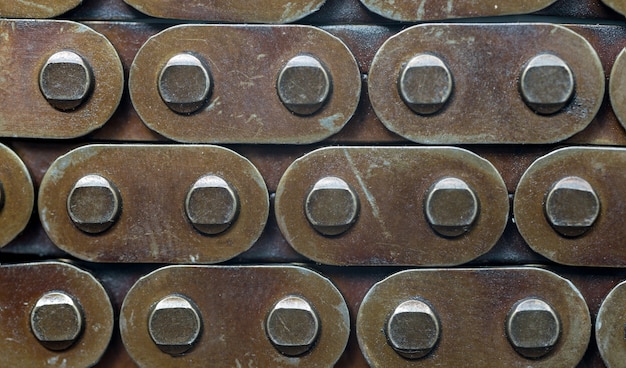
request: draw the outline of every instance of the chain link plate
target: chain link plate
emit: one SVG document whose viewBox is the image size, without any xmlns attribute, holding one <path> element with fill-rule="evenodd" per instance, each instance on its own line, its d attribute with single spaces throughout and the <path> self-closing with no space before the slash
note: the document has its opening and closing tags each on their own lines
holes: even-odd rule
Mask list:
<svg viewBox="0 0 626 368">
<path fill-rule="evenodd" d="M 78 6 L 82 3 L 82 0 L 31 0 L 29 1 L 4 1 L 0 2 L 0 16 L 8 18 L 49 18 L 57 16 L 66 12 Z"/>
<path fill-rule="evenodd" d="M 624 348 L 624 341 L 626 338 L 626 320 L 625 315 L 626 295 L 626 282 L 622 282 L 611 290 L 603 301 L 598 313 L 595 326 L 595 334 L 599 350 L 603 360 L 608 368 L 616 368 L 621 366 L 626 358 L 626 351 Z"/>
<path fill-rule="evenodd" d="M 123 304 L 120 317 L 120 328 L 125 347 L 138 365 L 144 367 L 167 367 L 183 365 L 187 367 L 205 367 L 208 361 L 215 366 L 291 367 L 295 366 L 318 367 L 329 367 L 335 364 L 345 348 L 350 330 L 348 310 L 341 294 L 329 280 L 306 268 L 289 265 L 271 266 L 171 266 L 160 269 L 140 279 L 130 290 Z M 180 295 L 194 302 L 202 319 L 203 331 L 196 344 L 190 351 L 181 356 L 171 356 L 159 350 L 150 337 L 148 325 L 150 312 L 159 300 L 171 294 Z M 297 357 L 284 356 L 273 347 L 268 338 L 264 327 L 267 316 L 278 301 L 293 294 L 307 300 L 317 313 L 319 319 L 320 331 L 317 341 L 308 353 Z"/>
<path fill-rule="evenodd" d="M 12 240 L 24 230 L 30 219 L 33 211 L 34 203 L 34 191 L 33 184 L 28 169 L 17 154 L 4 145 L 0 144 L 0 230 L 0 247 L 4 246 Z"/>
<path fill-rule="evenodd" d="M 257 170 L 247 159 L 228 149 L 216 146 L 144 145 L 92 145 L 76 149 L 57 159 L 48 170 L 41 183 L 38 206 L 40 220 L 48 235 L 57 246 L 81 259 L 99 262 L 132 262 L 213 263 L 227 260 L 250 248 L 264 229 L 269 210 L 268 193 L 263 179 Z M 208 174 L 217 175 L 228 182 L 235 190 L 239 199 L 239 210 L 237 218 L 227 230 L 217 235 L 205 235 L 195 229 L 186 215 L 185 203 L 188 192 L 199 178 Z M 80 178 L 92 174 L 102 175 L 117 187 L 121 200 L 121 213 L 110 229 L 97 235 L 86 233 L 75 226 L 68 215 L 68 194 Z"/>
</svg>

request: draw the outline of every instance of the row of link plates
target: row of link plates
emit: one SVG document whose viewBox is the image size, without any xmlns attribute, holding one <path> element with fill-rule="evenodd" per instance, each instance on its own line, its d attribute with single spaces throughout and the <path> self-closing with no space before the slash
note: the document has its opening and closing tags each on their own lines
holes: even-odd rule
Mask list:
<svg viewBox="0 0 626 368">
<path fill-rule="evenodd" d="M 625 357 L 624 313 L 626 253 L 621 243 L 625 149 L 626 134 L 624 2 L 617 0 L 476 1 L 472 2 L 343 0 L 182 1 L 120 0 L 54 1 L 3 2 L 0 11 L 1 20 L 0 114 L 0 226 L 0 366 L 120 367 L 411 367 L 415 366 L 548 367 L 621 367 Z M 211 22 L 191 24 L 170 19 Z M 61 15 L 60 20 L 33 20 Z"/>
</svg>

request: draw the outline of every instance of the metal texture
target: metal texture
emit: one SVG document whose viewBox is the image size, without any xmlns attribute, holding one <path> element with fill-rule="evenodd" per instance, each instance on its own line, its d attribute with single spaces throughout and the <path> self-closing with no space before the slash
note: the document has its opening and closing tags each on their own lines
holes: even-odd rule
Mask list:
<svg viewBox="0 0 626 368">
<path fill-rule="evenodd" d="M 358 217 L 360 205 L 359 199 L 353 189 L 344 181 L 340 178 L 336 177 L 326 177 L 317 181 L 313 186 L 306 197 L 304 208 L 308 222 L 319 232 L 324 235 L 338 235 L 348 230 L 354 223 Z"/>
<path fill-rule="evenodd" d="M 160 350 L 171 355 L 177 355 L 186 353 L 190 349 L 191 349 L 200 336 L 202 329 L 202 321 L 196 307 L 193 302 L 179 295 L 169 295 L 160 300 L 154 307 L 149 317 L 148 330 L 151 338 Z"/>
<path fill-rule="evenodd" d="M 121 205 L 121 200 L 118 189 L 107 179 L 99 175 L 87 175 L 77 180 L 69 193 L 67 200 L 67 211 L 70 218 L 74 225 L 83 231 L 92 234 L 96 234 L 105 231 L 113 225 L 119 216 Z"/>
<path fill-rule="evenodd" d="M 81 333 L 83 328 L 84 320 L 82 314 L 81 307 L 68 295 L 62 292 L 50 292 L 43 295 L 36 303 L 32 310 L 30 318 L 32 331 L 39 342 L 50 350 L 64 350 L 73 345 Z"/>
<path fill-rule="evenodd" d="M 626 1 L 622 0 L 602 0 L 602 4 L 603 3 L 608 6 L 615 11 L 621 14 L 622 15 L 626 15 Z"/>
<path fill-rule="evenodd" d="M 462 180 L 455 178 L 445 178 L 440 180 L 431 187 L 425 200 L 424 207 L 427 220 L 436 232 L 443 236 L 454 237 L 460 236 L 469 231 L 479 214 L 479 202 L 473 190 Z"/>
<path fill-rule="evenodd" d="M 438 318 L 430 306 L 424 302 L 419 300 L 408 300 L 399 304 L 392 313 L 387 322 L 385 332 L 389 345 L 400 355 L 408 359 L 417 359 L 422 358 L 431 352 L 436 345 L 440 337 L 441 330 Z"/>
<path fill-rule="evenodd" d="M 113 330 L 114 318 L 111 303 L 106 292 L 99 282 L 90 274 L 71 265 L 57 262 L 15 264 L 0 266 L 0 317 L 3 322 L 0 327 L 0 365 L 4 367 L 37 367 L 50 366 L 89 367 L 97 363 L 109 344 Z M 67 308 L 62 304 L 58 304 L 58 298 L 50 299 L 54 294 L 67 296 L 75 305 Z M 75 341 L 63 342 L 58 340 L 73 337 L 78 332 Z M 83 316 L 82 323 L 79 322 L 78 314 Z M 64 297 L 64 303 L 69 303 Z"/>
<path fill-rule="evenodd" d="M 12 240 L 25 229 L 30 219 L 34 206 L 34 192 L 33 183 L 27 167 L 17 154 L 4 145 L 0 144 L 0 230 L 0 247 L 4 246 Z"/>
<path fill-rule="evenodd" d="M 0 54 L 4 55 L 0 63 L 0 98 L 3 102 L 0 112 L 0 136 L 9 137 L 48 138 L 72 138 L 84 135 L 102 126 L 113 115 L 121 99 L 124 83 L 124 77 L 121 63 L 118 55 L 111 43 L 103 36 L 84 25 L 70 21 L 2 20 L 0 24 L 0 32 L 6 41 L 0 45 Z M 66 83 L 70 86 L 77 81 L 68 79 L 69 74 L 65 67 L 45 65 L 57 52 L 71 52 L 79 56 L 84 63 L 90 65 L 93 81 L 88 98 L 77 108 L 68 110 L 68 101 L 61 103 L 58 98 L 77 98 L 69 96 L 57 96 L 57 100 L 49 103 L 43 94 L 60 92 L 47 82 L 58 83 Z M 65 70 L 61 75 L 51 72 L 50 67 Z M 43 77 L 41 87 L 39 80 Z M 51 103 L 61 109 L 55 108 Z"/>
<path fill-rule="evenodd" d="M 158 83 L 158 88 L 160 96 L 170 109 L 181 114 L 190 114 L 195 112 L 205 104 L 211 89 L 211 77 L 203 62 L 193 55 L 186 53 L 180 53 L 169 59 L 159 74 Z"/>
<path fill-rule="evenodd" d="M 624 341 L 626 338 L 626 320 L 625 316 L 626 294 L 626 282 L 621 282 L 610 291 L 603 301 L 598 313 L 595 325 L 595 335 L 597 342 L 598 348 L 606 367 L 611 368 L 621 367 L 626 358 L 626 351 L 624 348 Z"/>
<path fill-rule="evenodd" d="M 626 48 L 619 53 L 619 54 L 615 60 L 610 76 L 609 83 L 609 90 L 611 105 L 622 127 L 626 127 L 626 52 Z M 624 6 L 626 6 L 625 2 Z"/>
<path fill-rule="evenodd" d="M 453 87 L 452 75 L 443 61 L 439 58 L 433 55 L 425 54 L 420 54 L 409 60 L 405 67 L 404 67 L 398 80 L 398 87 L 401 97 L 408 106 L 416 113 L 426 115 L 435 113 L 440 110 L 450 97 Z"/>
<path fill-rule="evenodd" d="M 296 21 L 315 12 L 324 4 L 326 0 L 261 0 L 251 3 L 245 0 L 222 0 L 212 1 L 209 6 L 204 0 L 124 0 L 127 4 L 144 13 L 154 17 L 227 22 L 252 23 L 287 23 Z"/>
<path fill-rule="evenodd" d="M 589 42 L 569 29 L 558 25 L 530 23 L 517 24 L 430 24 L 414 26 L 389 38 L 378 51 L 372 62 L 368 79 L 368 89 L 373 109 L 387 128 L 405 138 L 419 143 L 434 144 L 479 143 L 551 143 L 563 140 L 584 129 L 592 121 L 599 109 L 604 95 L 604 74 L 600 60 Z M 559 57 L 568 64 L 576 81 L 576 92 L 569 103 L 557 114 L 539 115 L 527 106 L 520 94 L 519 79 L 526 64 L 538 55 L 548 53 Z M 416 56 L 425 53 L 431 53 L 445 62 L 452 76 L 454 89 L 444 108 L 434 115 L 418 115 L 403 102 L 397 84 L 406 63 Z"/>
<path fill-rule="evenodd" d="M 269 209 L 268 193 L 264 181 L 255 167 L 246 159 L 230 150 L 216 146 L 146 145 L 91 145 L 74 150 L 56 160 L 48 170 L 40 186 L 38 207 L 41 222 L 48 235 L 57 246 L 81 259 L 100 262 L 129 262 L 214 263 L 230 259 L 251 247 L 264 229 Z M 67 214 L 67 197 L 58 193 L 68 193 L 78 180 L 88 174 L 104 175 L 118 190 L 124 204 L 119 217 L 110 229 L 97 235 L 90 235 L 76 228 Z M 213 236 L 205 235 L 198 231 L 189 220 L 185 211 L 186 199 L 189 191 L 197 180 L 206 175 L 216 175 L 228 181 L 238 194 L 240 202 L 239 214 L 228 230 Z"/>
<path fill-rule="evenodd" d="M 600 211 L 600 203 L 596 193 L 588 182 L 581 178 L 577 177 L 565 177 L 554 184 L 546 196 L 544 207 L 545 212 L 548 220 L 554 229 L 564 236 L 575 237 L 584 234 L 588 229 L 592 227 L 599 215 Z"/>
<path fill-rule="evenodd" d="M 78 6 L 82 3 L 82 0 L 36 0 L 32 1 L 4 1 L 0 2 L 0 17 L 7 18 L 51 18 L 62 14 Z"/>
<path fill-rule="evenodd" d="M 624 267 L 626 263 L 626 249 L 621 240 L 626 234 L 626 230 L 623 226 L 624 208 L 621 204 L 626 195 L 625 177 L 623 168 L 626 163 L 626 150 L 618 148 L 569 147 L 557 150 L 535 161 L 524 174 L 515 192 L 514 205 L 514 218 L 520 233 L 532 249 L 553 261 L 566 265 L 612 267 Z M 557 208 L 548 209 L 550 215 L 546 217 L 546 196 L 549 205 L 554 195 L 555 184 L 572 177 L 577 177 L 587 182 L 589 187 L 569 187 L 556 204 Z M 564 236 L 554 228 L 549 219 L 556 211 L 564 225 L 569 225 L 570 229 Z M 597 199 L 589 192 L 590 188 L 595 192 Z"/>
<path fill-rule="evenodd" d="M 549 304 L 542 300 L 537 298 L 528 298 L 519 302 L 513 307 L 509 313 L 506 324 L 506 331 L 508 339 L 515 350 L 524 357 L 532 359 L 537 359 L 542 357 L 549 353 L 557 345 L 561 332 L 560 320 L 558 314 Z"/>
<path fill-rule="evenodd" d="M 319 319 L 316 313 L 308 302 L 302 298 L 297 296 L 287 296 L 276 304 L 267 317 L 265 328 L 269 339 L 276 349 L 286 356 L 296 356 L 301 355 L 307 352 L 312 348 L 318 337 L 320 332 L 320 326 Z"/>
<path fill-rule="evenodd" d="M 551 272 L 536 268 L 454 269 L 410 270 L 397 273 L 374 285 L 363 299 L 356 321 L 357 335 L 361 349 L 371 367 L 436 367 L 447 366 L 514 367 L 574 367 L 583 357 L 590 339 L 591 321 L 588 308 L 582 296 L 572 283 Z M 560 317 L 561 336 L 550 354 L 538 359 L 530 360 L 518 354 L 510 344 L 505 332 L 505 326 L 510 310 L 518 301 L 529 297 L 540 298 L 553 307 Z M 431 353 L 419 360 L 408 360 L 397 354 L 387 342 L 383 327 L 398 305 L 406 300 L 425 300 L 436 311 L 440 321 L 441 337 Z"/>
<path fill-rule="evenodd" d="M 343 42 L 323 30 L 308 26 L 236 26 L 214 25 L 182 25 L 170 28 L 150 38 L 140 49 L 130 69 L 129 88 L 134 107 L 147 126 L 160 134 L 179 142 L 210 143 L 273 143 L 304 144 L 322 140 L 339 131 L 354 114 L 360 98 L 360 73 L 354 57 Z M 159 75 L 161 71 L 171 57 L 182 52 L 191 52 L 206 63 L 211 72 L 213 91 L 205 108 L 190 116 L 175 113 L 162 101 L 157 88 Z M 293 57 L 308 55 L 317 59 L 327 72 L 332 83 L 332 91 L 323 106 L 312 115 L 296 115 L 284 106 L 277 92 L 277 83 L 280 73 Z M 294 78 L 293 83 L 308 83 L 307 78 Z"/>
<path fill-rule="evenodd" d="M 278 76 L 277 87 L 277 91 L 280 98 L 284 105 L 292 112 L 299 115 L 310 115 L 315 113 L 321 108 L 328 98 L 332 87 L 332 82 L 327 72 L 317 59 L 308 55 L 300 55 L 289 60 Z"/>
<path fill-rule="evenodd" d="M 421 1 L 405 0 L 360 0 L 369 10 L 386 18 L 399 21 L 409 22 L 461 18 L 496 16 L 507 15 L 532 13 L 547 8 L 557 0 L 546 0 L 514 1 L 502 2 L 495 0 L 481 0 L 469 2 L 460 2 L 436 0 L 425 0 Z"/>
<path fill-rule="evenodd" d="M 171 266 L 160 269 L 140 279 L 128 292 L 121 310 L 120 327 L 123 342 L 128 352 L 139 366 L 150 367 L 169 367 L 173 366 L 204 367 L 207 361 L 218 367 L 234 366 L 283 367 L 293 366 L 324 367 L 333 366 L 343 352 L 347 342 L 350 328 L 348 310 L 342 296 L 329 280 L 306 268 L 288 265 L 272 266 Z M 203 334 L 194 347 L 183 355 L 174 357 L 162 352 L 153 342 L 148 332 L 148 317 L 153 305 L 166 296 L 173 294 L 184 294 L 189 300 L 193 300 L 203 321 Z M 319 319 L 320 329 L 314 345 L 309 351 L 295 357 L 284 355 L 273 346 L 271 339 L 275 337 L 274 322 L 266 323 L 284 298 L 294 296 L 307 301 Z M 286 318 L 284 323 L 293 323 L 293 319 Z M 290 326 L 296 330 L 304 326 Z"/>
<path fill-rule="evenodd" d="M 91 67 L 84 61 L 80 55 L 70 51 L 59 51 L 49 57 L 41 70 L 39 81 L 41 92 L 51 105 L 60 110 L 73 110 L 80 106 L 88 97 L 93 87 L 93 81 Z"/>
<path fill-rule="evenodd" d="M 221 233 L 227 230 L 237 218 L 239 211 L 239 199 L 235 190 L 223 179 L 214 175 L 208 175 L 202 177 L 196 181 L 188 193 L 185 202 L 185 211 L 190 221 L 197 230 L 203 233 L 213 235 Z"/>
<path fill-rule="evenodd" d="M 548 115 L 557 113 L 567 105 L 571 99 L 575 91 L 575 81 L 571 70 L 567 64 L 560 58 L 554 55 L 548 54 L 541 54 L 530 60 L 524 69 L 520 78 L 520 91 L 525 102 L 535 113 Z"/>
<path fill-rule="evenodd" d="M 459 148 L 445 147 L 330 147 L 314 151 L 295 161 L 285 172 L 276 191 L 275 207 L 277 223 L 283 235 L 295 250 L 314 261 L 334 265 L 456 265 L 471 261 L 490 250 L 503 233 L 508 217 L 509 200 L 505 185 L 497 171 L 489 162 L 470 152 Z M 459 178 L 472 188 L 481 207 L 469 231 L 455 238 L 442 237 L 430 227 L 423 207 L 430 189 L 436 182 L 449 177 Z M 349 229 L 337 236 L 327 236 L 317 231 L 310 223 L 305 213 L 305 199 L 320 180 L 327 177 L 338 177 L 353 189 L 361 204 L 358 219 Z M 438 215 L 453 218 L 460 212 L 454 205 L 455 197 L 446 205 L 449 198 L 435 204 L 445 206 L 437 209 Z M 332 202 L 327 205 L 329 212 L 338 210 Z M 447 215 L 446 211 L 452 211 L 454 215 Z"/>
</svg>

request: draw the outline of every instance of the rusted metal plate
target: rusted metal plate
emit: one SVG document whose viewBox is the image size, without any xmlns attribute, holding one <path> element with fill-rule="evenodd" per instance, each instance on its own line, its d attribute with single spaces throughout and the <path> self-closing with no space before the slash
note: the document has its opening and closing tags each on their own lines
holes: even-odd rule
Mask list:
<svg viewBox="0 0 626 368">
<path fill-rule="evenodd" d="M 246 159 L 230 150 L 216 146 L 144 145 L 94 145 L 78 148 L 57 159 L 48 170 L 41 184 L 38 204 L 40 221 L 53 242 L 62 249 L 82 259 L 100 262 L 132 262 L 213 263 L 227 260 L 250 248 L 261 234 L 268 216 L 269 204 L 267 189 L 257 169 Z M 85 178 L 93 178 L 94 174 L 105 179 L 115 189 L 107 191 L 102 181 L 85 182 Z M 211 182 L 219 185 L 194 186 L 207 176 L 214 176 L 222 179 Z M 101 189 L 79 192 L 77 188 L 94 187 Z M 222 223 L 213 222 L 222 219 L 219 214 L 229 218 Z M 223 226 L 217 233 L 213 232 L 218 226 Z M 227 182 L 227 188 L 221 187 L 222 182 Z M 99 222 L 99 215 L 106 219 Z"/>
<path fill-rule="evenodd" d="M 515 193 L 514 214 L 519 231 L 531 248 L 548 258 L 561 264 L 581 266 L 622 267 L 626 264 L 626 249 L 620 240 L 626 233 L 623 227 L 624 209 L 621 203 L 626 194 L 625 190 L 623 168 L 626 163 L 626 150 L 618 148 L 569 147 L 552 152 L 533 163 L 522 177 Z"/>
<path fill-rule="evenodd" d="M 626 319 L 626 311 L 624 305 L 626 305 L 626 282 L 622 282 L 610 291 L 603 301 L 598 313 L 595 325 L 595 333 L 596 339 L 600 353 L 604 362 L 608 368 L 615 368 L 621 366 L 626 358 L 626 350 L 624 347 Z"/>
<path fill-rule="evenodd" d="M 307 26 L 255 26 L 185 25 L 167 29 L 148 40 L 137 54 L 130 71 L 129 86 L 133 104 L 143 121 L 153 130 L 171 139 L 182 142 L 211 143 L 282 143 L 301 144 L 319 141 L 339 131 L 356 110 L 360 95 L 360 73 L 354 57 L 341 41 L 323 30 Z M 311 57 L 316 59 L 327 74 L 330 85 L 328 94 L 317 111 L 311 114 L 293 113 L 281 102 L 279 75 L 297 57 Z M 172 57 L 176 56 L 193 57 L 205 68 L 203 79 L 211 82 L 202 85 L 203 93 L 197 94 L 198 105 L 184 104 L 190 110 L 172 111 L 161 96 L 174 100 L 194 91 L 170 87 L 177 83 L 173 73 L 162 72 L 165 66 L 183 62 Z M 292 73 L 286 85 L 303 96 L 311 95 L 320 81 L 306 72 L 312 68 L 303 66 L 301 79 L 297 73 Z M 183 85 L 186 77 L 181 72 L 180 81 Z M 189 66 L 188 73 L 200 70 Z"/>
<path fill-rule="evenodd" d="M 399 33 L 386 41 L 375 56 L 370 69 L 368 87 L 372 106 L 385 126 L 396 133 L 415 142 L 431 144 L 476 143 L 549 143 L 563 140 L 584 129 L 597 113 L 604 97 L 604 76 L 600 60 L 592 47 L 584 38 L 561 25 L 534 24 L 432 24 L 415 26 Z M 443 66 L 438 68 L 424 64 L 418 69 L 412 58 L 421 55 L 438 58 Z M 415 103 L 420 102 L 438 110 L 415 112 L 404 101 Z M 536 57 L 556 59 L 560 62 L 546 61 L 535 62 Z M 549 111 L 542 109 L 546 105 L 552 107 Z M 441 72 L 446 67 L 447 74 Z"/>
<path fill-rule="evenodd" d="M 424 0 L 420 1 L 408 0 L 360 0 L 370 11 L 393 20 L 409 22 L 458 18 L 482 17 L 531 13 L 546 8 L 552 4 L 557 0 L 541 0 L 501 2 L 494 0 L 484 0 L 469 2 L 460 2 L 437 0 Z"/>
<path fill-rule="evenodd" d="M 162 18 L 169 18 L 214 21 L 248 23 L 287 23 L 296 21 L 315 12 L 324 4 L 326 0 L 265 0 L 257 1 L 252 4 L 245 0 L 219 0 L 208 3 L 203 0 L 185 0 L 181 2 L 174 0 L 123 0 L 128 4 L 140 11 L 151 16 Z"/>
<path fill-rule="evenodd" d="M 30 219 L 34 205 L 34 190 L 32 181 L 27 168 L 18 155 L 4 145 L 0 144 L 0 230 L 0 247 L 4 246 L 12 240 L 23 231 Z"/>
<path fill-rule="evenodd" d="M 286 240 L 300 253 L 317 262 L 335 265 L 457 265 L 472 260 L 488 251 L 500 237 L 507 222 L 509 204 L 507 190 L 499 174 L 489 162 L 470 152 L 459 148 L 433 147 L 334 147 L 319 149 L 297 160 L 287 169 L 278 186 L 275 203 L 277 222 Z M 454 192 L 450 189 L 461 189 L 462 185 L 450 187 L 449 195 L 439 184 L 450 184 L 449 178 L 464 182 L 470 190 L 459 190 Z M 334 187 L 328 178 L 339 179 L 345 183 Z M 325 189 L 336 189 L 333 194 Z"/>
<path fill-rule="evenodd" d="M 609 91 L 612 108 L 616 115 L 622 126 L 626 128 L 626 94 L 624 90 L 626 87 L 626 48 L 617 56 L 610 75 L 609 86 Z"/>
<path fill-rule="evenodd" d="M 0 32 L 5 40 L 0 47 L 3 57 L 0 61 L 0 98 L 3 102 L 0 112 L 0 136 L 9 137 L 52 138 L 69 138 L 81 136 L 103 125 L 115 111 L 121 98 L 124 82 L 123 70 L 118 55 L 109 41 L 100 34 L 81 24 L 65 21 L 3 20 L 0 24 Z M 83 89 L 79 102 L 76 94 L 78 89 Z M 57 57 L 69 53 L 75 58 Z M 70 100 L 75 102 L 78 106 L 66 104 Z M 44 94 L 48 92 L 49 103 Z M 79 81 L 86 83 L 82 86 Z"/>
<path fill-rule="evenodd" d="M 49 18 L 57 16 L 66 12 L 76 7 L 82 3 L 82 0 L 36 0 L 34 1 L 4 1 L 0 2 L 0 16 L 8 18 Z"/>
<path fill-rule="evenodd" d="M 140 279 L 131 289 L 125 298 L 120 317 L 120 328 L 125 347 L 138 365 L 148 367 L 166 367 L 182 365 L 190 367 L 205 367 L 207 361 L 216 366 L 225 366 L 285 367 L 289 366 L 330 367 L 338 360 L 346 345 L 350 329 L 348 311 L 343 297 L 328 279 L 306 268 L 287 265 L 271 266 L 171 266 L 160 269 Z M 310 350 L 297 356 L 287 356 L 280 353 L 269 340 L 273 332 L 267 322 L 273 309 L 279 301 L 293 296 L 306 300 L 318 318 L 318 331 L 313 345 Z M 160 350 L 151 336 L 157 333 L 152 314 L 161 299 L 173 295 L 181 296 L 194 305 L 201 325 L 201 331 L 189 350 L 181 355 L 173 356 Z M 178 323 L 181 317 L 174 317 L 170 321 L 174 334 L 184 332 Z M 284 319 L 285 328 L 299 329 L 303 326 L 290 324 L 294 320 Z"/>
<path fill-rule="evenodd" d="M 358 313 L 356 327 L 360 347 L 371 367 L 428 367 L 451 366 L 512 367 L 575 367 L 585 352 L 590 339 L 591 322 L 588 308 L 582 296 L 572 283 L 549 271 L 535 268 L 517 268 L 409 270 L 397 273 L 373 286 L 364 298 Z M 386 327 L 397 306 L 407 301 L 422 302 L 429 306 L 438 320 L 440 333 L 434 347 L 429 354 L 421 358 L 405 359 L 392 348 L 387 335 L 394 337 L 410 324 L 394 331 Z M 526 300 L 539 300 L 549 306 L 556 315 L 556 331 L 543 329 L 553 326 L 536 321 L 526 325 L 521 317 L 513 322 L 514 308 Z M 525 357 L 512 347 L 516 332 L 525 332 L 530 332 L 530 340 L 534 340 L 556 332 L 557 340 L 545 355 L 531 359 Z M 506 329 L 509 324 L 514 330 Z"/>
<path fill-rule="evenodd" d="M 71 265 L 58 262 L 45 262 L 0 266 L 0 317 L 3 322 L 0 327 L 0 348 L 3 352 L 0 358 L 0 364 L 7 367 L 12 366 L 58 366 L 89 367 L 97 363 L 109 344 L 113 330 L 114 318 L 111 303 L 104 289 L 92 275 Z M 51 292 L 62 293 L 70 297 L 77 306 L 82 319 L 82 327 L 78 336 L 71 346 L 63 350 L 50 350 L 41 343 L 33 332 L 37 330 L 31 322 L 31 316 L 39 307 L 38 302 L 42 297 Z M 54 329 L 71 328 L 72 319 L 63 319 L 68 316 L 61 309 L 58 314 L 38 315 L 42 320 L 35 319 L 36 323 L 42 323 L 49 328 L 45 333 L 54 335 Z M 45 318 L 53 318 L 47 326 Z"/>
</svg>

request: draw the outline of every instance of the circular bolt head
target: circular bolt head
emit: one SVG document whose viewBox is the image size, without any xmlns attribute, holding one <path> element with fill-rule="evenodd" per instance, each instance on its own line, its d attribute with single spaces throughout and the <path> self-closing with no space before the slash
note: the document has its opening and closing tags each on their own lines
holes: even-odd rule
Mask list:
<svg viewBox="0 0 626 368">
<path fill-rule="evenodd" d="M 557 343 L 560 335 L 561 326 L 558 316 L 551 306 L 539 299 L 531 298 L 519 302 L 513 307 L 509 313 L 506 325 L 506 332 L 509 340 L 514 349 L 521 355 L 527 358 L 537 359 L 543 356 L 550 352 Z"/>
<path fill-rule="evenodd" d="M 42 296 L 36 303 L 31 313 L 30 320 L 32 332 L 42 345 L 51 350 L 64 350 L 73 345 L 81 333 L 83 328 L 83 317 L 78 304 L 70 297 L 64 293 L 60 292 L 49 292 Z"/>
<path fill-rule="evenodd" d="M 99 175 L 91 175 L 80 178 L 74 185 L 69 194 L 67 202 L 67 208 L 69 216 L 76 227 L 85 232 L 95 234 L 103 232 L 112 226 L 116 221 L 119 216 L 121 207 L 121 198 L 117 189 L 110 181 Z"/>
<path fill-rule="evenodd" d="M 468 232 L 478 216 L 479 212 L 479 205 L 478 200 L 473 190 L 462 180 L 455 178 L 445 178 L 440 180 L 432 186 L 427 195 L 425 206 L 425 211 L 427 219 L 432 228 L 440 235 L 448 237 L 456 237 Z"/>
<path fill-rule="evenodd" d="M 278 351 L 287 356 L 297 356 L 308 352 L 312 347 L 318 338 L 320 327 L 320 322 L 315 312 L 309 303 L 302 298 L 295 296 L 289 296 L 279 301 L 268 315 L 266 323 L 266 332 L 270 341 Z"/>
<path fill-rule="evenodd" d="M 319 61 L 313 57 L 306 55 L 301 55 L 293 58 L 287 63 L 279 75 L 277 85 L 278 94 L 282 102 L 291 112 L 301 115 L 311 115 L 321 108 L 328 98 L 331 88 L 331 81 L 329 75 Z"/>
<path fill-rule="evenodd" d="M 168 61 L 161 71 L 158 81 L 158 89 L 162 99 L 170 109 L 179 114 L 190 114 L 195 112 L 201 108 L 206 102 L 209 96 L 212 82 L 208 70 L 198 58 L 190 54 L 182 53 L 174 56 Z"/>
<path fill-rule="evenodd" d="M 194 227 L 199 231 L 206 234 L 213 235 L 221 233 L 228 229 L 237 218 L 239 211 L 239 201 L 236 191 L 223 179 L 214 175 L 206 175 L 197 180 L 188 193 L 185 202 L 185 208 L 188 218 Z"/>
<path fill-rule="evenodd" d="M 598 217 L 600 212 L 600 202 L 598 197 L 589 183 L 580 177 L 566 177 L 555 183 L 546 196 L 545 205 L 545 213 L 548 220 L 552 227 L 563 236 L 570 237 L 580 236 L 590 229 Z"/>
<path fill-rule="evenodd" d="M 409 61 L 402 71 L 398 83 L 398 88 L 401 96 L 405 103 L 416 113 L 425 115 L 432 114 L 440 110 L 448 100 L 452 92 L 453 85 L 452 76 L 449 70 L 442 60 L 435 56 L 427 54 L 420 54 Z"/>
<path fill-rule="evenodd" d="M 305 202 L 305 210 L 306 216 L 310 224 L 321 234 L 331 236 L 338 235 L 348 230 L 354 223 L 358 216 L 360 206 L 358 198 L 355 192 L 346 182 L 339 178 L 335 177 L 325 177 L 318 181 L 309 192 Z"/>
<path fill-rule="evenodd" d="M 41 92 L 48 102 L 54 107 L 63 111 L 75 109 L 85 101 L 91 92 L 93 85 L 93 80 L 91 68 L 83 58 L 74 52 L 68 51 L 61 51 L 52 55 L 45 63 L 40 73 L 39 83 Z"/>
<path fill-rule="evenodd" d="M 386 333 L 389 345 L 399 354 L 404 357 L 410 359 L 418 359 L 423 357 L 430 353 L 437 343 L 440 336 L 440 327 L 438 319 L 431 307 L 419 300 L 409 300 L 398 305 L 388 320 L 386 327 Z"/>
<path fill-rule="evenodd" d="M 573 73 L 569 67 L 563 60 L 556 56 L 548 54 L 541 54 L 532 59 L 527 65 L 523 71 L 520 80 L 520 88 L 522 96 L 527 105 L 538 114 L 553 114 L 561 110 L 570 100 L 574 93 L 575 85 Z"/>
<path fill-rule="evenodd" d="M 153 309 L 149 317 L 149 334 L 156 345 L 164 352 L 171 355 L 180 355 L 190 350 L 199 337 L 202 329 L 202 322 L 196 306 L 190 301 L 183 297 L 175 295 L 170 295 L 160 300 Z"/>
</svg>

